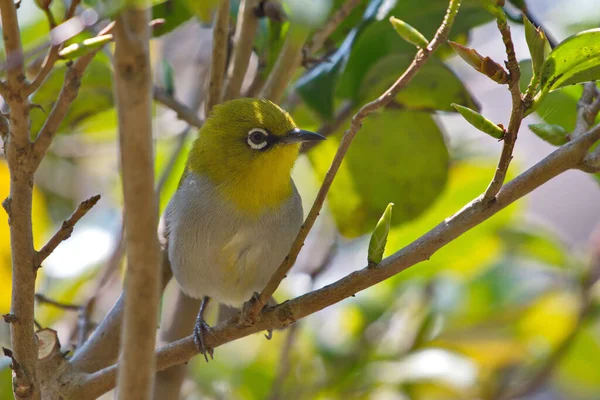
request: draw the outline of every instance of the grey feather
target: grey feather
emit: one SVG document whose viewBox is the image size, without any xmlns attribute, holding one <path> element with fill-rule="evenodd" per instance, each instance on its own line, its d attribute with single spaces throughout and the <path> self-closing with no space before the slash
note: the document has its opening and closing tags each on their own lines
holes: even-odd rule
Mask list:
<svg viewBox="0 0 600 400">
<path fill-rule="evenodd" d="M 276 209 L 270 209 L 257 217 L 249 216 L 238 211 L 233 204 L 225 200 L 208 178 L 190 172 L 185 178 L 171 200 L 164 214 L 165 229 L 168 236 L 168 247 L 169 257 L 174 275 L 184 293 L 195 298 L 208 296 L 223 304 L 238 307 L 248 300 L 254 292 L 260 292 L 287 254 L 299 230 L 303 220 L 303 213 L 301 199 L 293 183 L 293 195 Z"/>
</svg>

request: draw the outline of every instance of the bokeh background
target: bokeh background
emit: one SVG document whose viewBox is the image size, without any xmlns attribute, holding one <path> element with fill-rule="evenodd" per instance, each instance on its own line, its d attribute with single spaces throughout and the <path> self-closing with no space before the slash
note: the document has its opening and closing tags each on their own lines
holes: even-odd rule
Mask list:
<svg viewBox="0 0 600 400">
<path fill-rule="evenodd" d="M 498 399 L 508 388 L 528 384 L 541 367 L 549 370 L 524 399 L 600 399 L 600 328 L 596 310 L 582 313 L 581 304 L 599 288 L 587 288 L 584 283 L 595 257 L 600 261 L 600 186 L 594 177 L 576 171 L 565 173 L 440 250 L 429 260 L 276 334 L 270 342 L 258 334 L 219 348 L 209 365 L 200 356 L 191 362 L 183 393 L 185 399 Z M 393 253 L 442 221 L 484 191 L 493 174 L 501 144 L 471 127 L 448 106 L 451 101 L 480 108 L 489 119 L 506 124 L 510 111 L 509 91 L 469 67 L 445 48 L 441 60 L 432 60 L 433 68 L 397 99 L 397 107 L 367 121 L 338 176 L 324 210 L 293 271 L 276 294 L 279 301 L 325 285 L 365 265 L 369 233 L 388 202 L 395 202 L 394 222 L 385 254 Z M 116 118 L 112 94 L 110 49 L 98 55 L 86 76 L 79 96 L 39 171 L 34 194 L 34 233 L 37 247 L 45 242 L 83 199 L 100 192 L 102 200 L 77 226 L 72 236 L 47 259 L 38 278 L 38 292 L 60 302 L 89 307 L 91 321 L 98 322 L 116 300 L 122 285 L 121 206 Z M 377 13 L 354 45 L 336 93 L 335 106 L 343 106 L 343 97 L 366 101 L 392 81 L 377 77 L 398 74 L 415 49 L 392 50 L 381 33 L 391 29 L 386 17 L 390 12 L 430 34 L 440 21 L 446 2 L 397 1 L 382 1 Z M 194 108 L 202 103 L 210 59 L 212 35 L 210 25 L 193 20 L 151 42 L 156 86 L 166 87 L 170 69 L 174 78 L 174 97 Z M 162 210 L 176 187 L 185 161 L 186 149 L 195 133 L 171 111 L 157 103 L 155 107 L 156 171 Z M 526 124 L 544 121 L 573 129 L 580 86 L 559 90 L 536 115 L 527 118 L 520 132 L 511 178 L 534 164 L 555 149 L 529 131 Z M 532 15 L 557 42 L 581 30 L 598 26 L 600 10 L 595 0 L 531 0 L 526 2 Z M 500 62 L 505 58 L 503 43 L 490 16 L 466 0 L 464 23 L 455 38 Z M 339 133 L 301 157 L 293 173 L 308 211 L 339 139 Z M 315 88 L 299 83 L 290 87 L 284 104 L 303 128 L 317 130 L 323 125 L 318 96 L 306 94 Z M 41 53 L 36 50 L 48 40 L 47 21 L 31 0 L 23 0 L 19 13 L 25 50 L 35 62 Z M 77 344 L 78 313 L 41 303 L 35 309 L 39 325 L 56 329 L 66 350 Z M 10 311 L 11 273 L 8 224 L 0 223 L 0 314 Z M 35 96 L 32 129 L 37 132 L 62 83 L 64 64 Z M 246 78 L 245 87 L 274 55 L 261 53 L 273 37 L 273 26 L 262 22 L 258 45 Z M 11 398 L 9 360 L 0 359 L 0 399 Z M 522 26 L 515 21 L 511 24 L 518 58 L 529 59 Z M 9 179 L 6 164 L 0 160 L 0 199 L 8 195 Z M 326 15 L 332 2 L 309 2 L 313 15 Z M 103 1 L 85 3 L 91 19 L 102 15 Z M 0 321 L 0 345 L 10 347 L 9 326 Z M 163 310 L 167 320 L 175 289 L 171 283 L 166 292 Z M 351 29 L 352 24 L 335 31 L 335 48 Z M 369 72 L 361 63 L 370 59 L 377 67 Z M 358 21 L 368 1 L 352 15 Z"/>
</svg>

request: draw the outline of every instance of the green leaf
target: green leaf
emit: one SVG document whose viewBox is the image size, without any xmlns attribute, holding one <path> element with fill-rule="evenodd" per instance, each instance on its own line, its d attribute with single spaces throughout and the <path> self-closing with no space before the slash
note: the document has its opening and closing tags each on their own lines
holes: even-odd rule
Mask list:
<svg viewBox="0 0 600 400">
<path fill-rule="evenodd" d="M 347 35 L 343 42 L 335 53 L 329 57 L 329 61 L 322 62 L 299 79 L 296 84 L 296 90 L 305 103 L 319 114 L 322 118 L 330 120 L 333 116 L 334 112 L 334 95 L 336 88 L 339 75 L 344 69 L 353 46 L 357 37 L 362 31 L 375 17 L 379 8 L 382 4 L 382 0 L 371 0 L 367 9 L 366 9 L 361 22 Z"/>
<path fill-rule="evenodd" d="M 555 146 L 559 146 L 563 145 L 568 142 L 568 133 L 562 126 L 553 124 L 530 124 L 529 127 L 532 132 L 545 141 Z"/>
<path fill-rule="evenodd" d="M 355 237 L 369 232 L 379 219 L 381 211 L 391 202 L 395 203 L 392 227 L 413 219 L 426 211 L 443 190 L 447 179 L 449 156 L 443 136 L 430 114 L 395 110 L 388 110 L 371 116 L 364 121 L 363 127 L 356 137 L 343 162 L 331 188 L 328 198 L 328 203 L 340 232 L 347 237 Z M 308 154 L 315 171 L 320 178 L 324 177 L 338 146 L 343 128 Z"/>
<path fill-rule="evenodd" d="M 442 62 L 435 58 L 429 60 L 407 86 L 396 95 L 395 102 L 405 108 L 413 110 L 431 111 L 436 110 L 451 112 L 456 111 L 451 107 L 451 103 L 456 103 L 479 111 L 479 106 L 475 101 L 460 79 Z M 359 102 L 367 101 L 383 93 L 398 77 L 399 72 L 408 66 L 412 60 L 412 56 L 405 54 L 393 54 L 381 59 L 372 66 L 362 82 L 360 91 Z"/>
<path fill-rule="evenodd" d="M 525 36 L 531 56 L 534 73 L 539 76 L 541 72 L 543 64 L 546 58 L 551 51 L 550 45 L 544 33 L 541 29 L 534 26 L 524 14 L 523 16 L 523 20 L 525 31 Z"/>
<path fill-rule="evenodd" d="M 81 43 L 74 43 L 65 47 L 59 52 L 59 56 L 65 59 L 71 60 L 79 57 L 83 55 L 91 52 L 99 48 L 112 41 L 114 37 L 110 34 L 99 36 L 92 38 L 83 40 Z"/>
<path fill-rule="evenodd" d="M 456 104 L 451 105 L 473 126 L 483 132 L 497 139 L 503 138 L 504 134 L 504 130 L 499 126 L 486 118 L 482 115 L 477 112 L 470 109 Z"/>
<path fill-rule="evenodd" d="M 566 131 L 570 132 L 575 128 L 577 115 L 575 111 L 583 90 L 581 85 L 575 85 L 562 88 L 546 95 L 541 103 L 535 111 L 546 123 L 559 125 L 565 128 Z M 532 77 L 532 65 L 530 60 L 524 60 L 519 63 L 521 71 L 521 90 L 525 90 Z M 600 123 L 600 115 L 596 120 Z"/>
<path fill-rule="evenodd" d="M 82 79 L 77 99 L 72 104 L 58 130 L 59 133 L 68 131 L 86 118 L 113 107 L 112 72 L 110 62 L 104 54 L 100 53 L 94 57 Z M 35 109 L 31 113 L 31 133 L 37 134 L 57 98 L 62 86 L 67 66 L 63 64 L 54 68 L 42 86 L 32 97 L 32 103 L 40 105 L 44 111 Z"/>
<path fill-rule="evenodd" d="M 153 37 L 159 37 L 172 31 L 188 20 L 194 17 L 194 15 L 183 1 L 185 0 L 173 0 L 169 1 L 163 2 L 152 7 L 152 19 L 163 19 L 164 23 L 158 26 L 152 30 Z"/>
<path fill-rule="evenodd" d="M 206 23 L 210 23 L 213 13 L 218 6 L 219 0 L 205 0 L 201 1 L 195 0 L 178 0 L 183 2 L 188 8 L 190 12 L 194 14 L 201 22 Z"/>
<path fill-rule="evenodd" d="M 372 234 L 368 249 L 368 263 L 373 266 L 379 264 L 382 260 L 386 245 L 391 223 L 393 203 L 389 203 L 377 224 Z"/>
<path fill-rule="evenodd" d="M 404 40 L 393 30 L 389 28 L 389 22 L 385 19 L 386 15 L 379 15 L 381 19 L 369 25 L 356 41 L 354 45 L 346 66 L 339 80 L 336 94 L 342 97 L 356 100 L 359 96 L 363 80 L 370 69 L 377 61 L 392 54 L 402 54 L 414 56 L 415 48 Z M 402 20 L 419 30 L 426 37 L 433 37 L 436 31 L 444 17 L 448 4 L 447 0 L 432 0 L 425 2 L 418 0 L 405 0 L 397 2 L 387 15 L 399 15 Z M 451 39 L 460 42 L 465 42 L 469 31 L 476 26 L 491 20 L 492 16 L 483 9 L 478 0 L 465 0 L 452 28 Z M 435 52 L 439 58 L 444 53 L 443 48 Z M 398 69 L 398 75 L 404 71 Z M 452 54 L 446 50 L 446 55 Z"/>
<path fill-rule="evenodd" d="M 566 39 L 557 46 L 548 56 L 543 66 L 541 76 L 541 83 L 542 91 L 548 92 L 553 91 L 562 87 L 579 83 L 600 79 L 600 28 L 598 28 L 578 33 Z"/>
<path fill-rule="evenodd" d="M 161 63 L 162 77 L 162 83 L 164 86 L 164 88 L 169 96 L 174 96 L 175 92 L 175 88 L 174 71 L 172 66 L 169 61 L 165 58 L 163 58 Z"/>
</svg>

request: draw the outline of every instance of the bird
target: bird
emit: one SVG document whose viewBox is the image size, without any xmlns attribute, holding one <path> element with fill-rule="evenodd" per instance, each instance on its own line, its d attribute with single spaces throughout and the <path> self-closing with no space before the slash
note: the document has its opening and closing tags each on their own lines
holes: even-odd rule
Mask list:
<svg viewBox="0 0 600 400">
<path fill-rule="evenodd" d="M 299 128 L 287 112 L 270 100 L 251 98 L 239 98 L 214 106 L 199 131 L 191 146 L 183 174 L 178 187 L 166 207 L 163 218 L 166 249 L 173 274 L 182 292 L 190 297 L 202 300 L 193 333 L 196 345 L 208 362 L 207 352 L 212 358 L 213 350 L 205 345 L 204 335 L 212 329 L 204 320 L 204 312 L 210 299 L 231 307 L 239 308 L 256 293 L 264 288 L 275 271 L 287 255 L 303 221 L 302 200 L 290 175 L 303 142 L 324 140 L 322 135 Z"/>
</svg>

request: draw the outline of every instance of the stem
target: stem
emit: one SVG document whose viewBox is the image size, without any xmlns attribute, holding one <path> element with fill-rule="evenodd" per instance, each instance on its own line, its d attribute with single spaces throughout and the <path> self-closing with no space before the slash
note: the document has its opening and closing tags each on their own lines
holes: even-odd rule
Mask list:
<svg viewBox="0 0 600 400">
<path fill-rule="evenodd" d="M 238 19 L 233 40 L 234 49 L 232 56 L 232 60 L 227 73 L 227 82 L 222 100 L 230 100 L 238 97 L 245 77 L 252 50 L 254 39 L 256 35 L 258 24 L 258 20 L 255 14 L 255 10 L 259 2 L 258 0 L 242 0 L 240 4 L 238 15 Z"/>
<path fill-rule="evenodd" d="M 302 49 L 308 36 L 308 31 L 306 27 L 296 25 L 292 25 L 289 29 L 282 49 L 279 55 L 276 63 L 268 78 L 266 83 L 259 97 L 263 98 L 279 103 L 284 92 L 295 73 L 302 60 Z"/>
<path fill-rule="evenodd" d="M 506 65 L 509 72 L 509 89 L 512 99 L 512 107 L 511 114 L 505 137 L 502 151 L 495 174 L 484 195 L 484 199 L 488 201 L 493 200 L 500 190 L 504 183 L 511 160 L 519 129 L 524 117 L 524 111 L 525 107 L 521 95 L 519 84 L 521 74 L 515 52 L 511 34 L 504 12 L 500 10 L 502 17 L 498 17 L 497 24 L 505 46 L 508 61 Z"/>
<path fill-rule="evenodd" d="M 214 105 L 220 103 L 227 58 L 227 52 L 229 29 L 229 20 L 230 0 L 222 0 L 219 6 L 216 19 L 213 30 L 213 43 L 208 92 L 206 104 L 206 114 L 207 116 Z"/>
<path fill-rule="evenodd" d="M 125 225 L 128 268 L 126 275 L 124 293 L 124 319 L 122 333 L 122 363 L 119 373 L 119 399 L 146 399 L 150 397 L 154 378 L 154 351 L 160 292 L 160 249 L 155 230 L 158 223 L 158 206 L 154 185 L 152 129 L 152 94 L 151 69 L 149 56 L 150 20 L 150 9 L 130 8 L 122 12 L 115 26 L 115 88 L 119 122 L 119 132 L 125 214 Z"/>
</svg>

